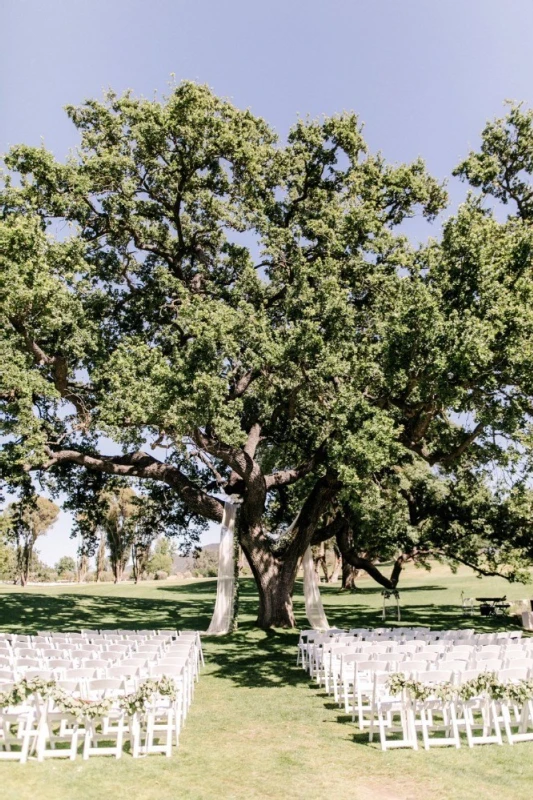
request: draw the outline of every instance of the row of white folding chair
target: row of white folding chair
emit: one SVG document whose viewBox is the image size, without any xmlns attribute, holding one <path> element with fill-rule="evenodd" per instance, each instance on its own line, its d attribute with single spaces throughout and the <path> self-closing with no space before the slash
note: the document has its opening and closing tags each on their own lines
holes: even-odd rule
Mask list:
<svg viewBox="0 0 533 800">
<path fill-rule="evenodd" d="M 508 663 L 517 658 L 525 659 L 533 657 L 533 655 L 521 649 L 513 648 L 508 651 L 505 647 L 495 646 L 483 646 L 479 648 L 472 646 L 453 646 L 447 649 L 445 645 L 428 645 L 424 647 L 419 647 L 415 644 L 399 645 L 395 648 L 388 643 L 375 644 L 371 643 L 355 643 L 344 640 L 335 640 L 319 645 L 315 644 L 315 651 L 318 646 L 319 651 L 314 653 L 315 667 L 313 671 L 317 680 L 321 684 L 323 679 L 328 692 L 330 682 L 339 672 L 341 655 L 351 653 L 359 653 L 369 659 L 378 658 L 382 655 L 387 655 L 391 661 L 395 660 L 399 662 L 408 658 L 417 658 L 434 661 L 465 660 L 473 664 L 483 660 L 500 659 Z"/>
<path fill-rule="evenodd" d="M 416 748 L 416 724 L 408 707 L 399 708 L 398 704 L 404 704 L 404 698 L 391 698 L 387 686 L 391 674 L 384 671 L 370 671 L 356 677 L 353 695 L 353 705 L 352 720 L 357 717 L 360 730 L 370 727 L 370 740 L 372 740 L 373 717 L 377 713 L 383 750 L 384 748 L 383 727 L 393 727 L 390 722 L 390 716 L 394 711 L 399 712 L 402 719 L 403 738 L 397 741 L 390 742 L 388 746 L 412 746 Z M 448 664 L 446 669 L 423 670 L 423 663 L 413 664 L 409 665 L 410 669 L 401 669 L 408 677 L 412 677 L 425 684 L 458 683 L 461 675 L 466 675 L 470 678 L 479 674 L 480 670 L 476 669 L 466 672 L 462 665 Z M 425 746 L 428 747 L 428 731 L 432 724 L 431 710 L 437 708 L 443 701 L 435 701 L 432 706 L 430 701 L 421 705 L 421 716 L 420 720 Z M 454 743 L 458 746 L 455 731 L 452 742 L 449 736 L 440 736 L 439 741 L 441 745 Z M 449 719 L 445 719 L 445 730 L 448 731 L 451 723 Z M 388 723 L 380 715 L 385 711 L 389 717 Z M 377 687 L 381 687 L 381 693 L 376 694 Z M 366 718 L 366 713 L 370 715 L 369 719 Z"/>
<path fill-rule="evenodd" d="M 422 648 L 417 648 L 410 646 L 395 648 L 362 646 L 358 645 L 347 645 L 343 642 L 338 642 L 332 645 L 323 647 L 323 658 L 324 670 L 327 671 L 328 653 L 330 657 L 330 667 L 332 676 L 342 654 L 359 653 L 369 659 L 387 656 L 391 660 L 401 661 L 410 658 L 416 658 L 435 661 L 465 660 L 469 662 L 498 659 L 508 662 L 517 658 L 525 660 L 533 659 L 533 653 L 524 650 L 512 649 L 508 651 L 504 648 L 489 646 L 477 649 L 473 647 L 462 646 L 454 647 L 448 650 L 438 646 L 429 646 Z"/>
<path fill-rule="evenodd" d="M 87 657 L 91 654 L 99 658 L 99 654 L 111 652 L 120 653 L 132 653 L 141 650 L 151 650 L 164 649 L 165 645 L 156 642 L 152 643 L 110 643 L 98 644 L 82 643 L 78 644 L 60 643 L 56 643 L 53 647 L 49 644 L 45 647 L 15 647 L 8 650 L 0 650 L 0 656 L 7 657 L 58 657 L 58 656 L 75 658 L 77 654 L 82 653 Z"/>
<path fill-rule="evenodd" d="M 96 659 L 112 661 L 125 657 L 155 653 L 159 654 L 165 652 L 172 644 L 163 645 L 156 643 L 143 643 L 134 647 L 124 644 L 108 645 L 104 648 L 99 646 L 89 645 L 82 649 L 66 649 L 62 648 L 46 650 L 32 650 L 28 648 L 17 648 L 10 654 L 0 655 L 1 660 L 9 659 L 14 663 L 19 662 L 25 658 L 33 659 L 33 661 L 39 661 L 43 667 L 48 660 L 56 658 L 65 658 L 79 664 L 82 660 Z M 186 648 L 192 643 L 185 641 L 179 647 Z"/>
<path fill-rule="evenodd" d="M 415 701 L 404 696 L 389 697 L 387 689 L 388 676 L 375 674 L 373 695 L 370 714 L 370 740 L 372 740 L 375 716 L 377 717 L 382 749 L 393 747 L 412 747 L 417 750 L 417 727 L 421 728 L 425 750 L 435 746 L 451 745 L 457 748 L 461 746 L 460 731 L 464 727 L 469 748 L 476 744 L 503 743 L 501 729 L 502 724 L 510 744 L 533 739 L 533 700 L 527 700 L 518 707 L 505 699 L 495 702 L 482 695 L 463 701 L 458 695 L 446 701 L 436 697 Z M 501 682 L 514 682 L 528 678 L 528 670 L 513 668 L 499 671 L 498 677 Z M 447 680 L 446 673 L 427 673 L 417 675 L 425 684 L 438 683 Z M 476 676 L 479 672 L 472 670 L 454 676 L 458 686 Z M 387 740 L 387 733 L 402 731 L 401 739 Z M 400 724 L 395 724 L 392 719 L 395 714 L 400 717 Z M 434 721 L 437 715 L 441 717 L 441 721 Z"/>
<path fill-rule="evenodd" d="M 436 662 L 414 661 L 408 661 L 400 663 L 375 661 L 371 662 L 363 662 L 355 660 L 352 670 L 347 663 L 343 676 L 342 689 L 342 696 L 339 701 L 343 700 L 346 713 L 348 713 L 351 697 L 358 697 L 360 715 L 362 697 L 368 695 L 373 674 L 377 672 L 392 674 L 394 672 L 401 672 L 407 675 L 421 680 L 421 676 L 434 676 L 444 674 L 458 676 L 465 674 L 478 674 L 482 672 L 493 672 L 498 673 L 505 669 L 506 665 L 501 660 L 485 661 L 475 664 L 469 664 L 463 661 Z M 529 676 L 533 674 L 533 669 L 529 663 L 521 667 L 525 675 Z M 435 676 L 430 679 L 435 682 Z"/>
<path fill-rule="evenodd" d="M 325 641 L 330 638 L 333 639 L 341 635 L 346 635 L 346 631 L 336 628 L 325 631 L 318 631 L 314 629 L 302 630 L 300 631 L 297 649 L 297 665 L 301 664 L 304 669 L 309 670 L 309 654 L 317 637 L 321 637 Z"/>
<path fill-rule="evenodd" d="M 299 646 L 299 650 L 309 642 L 313 641 L 318 636 L 324 636 L 347 635 L 363 640 L 370 641 L 379 641 L 383 639 L 392 639 L 399 641 L 407 637 L 416 640 L 449 638 L 454 636 L 458 638 L 461 634 L 464 637 L 473 635 L 474 630 L 445 632 L 439 631 L 432 632 L 429 628 L 418 627 L 420 628 L 404 628 L 400 629 L 380 628 L 376 629 L 360 628 L 352 628 L 347 632 L 342 629 L 334 628 L 327 631 L 317 631 L 313 629 L 305 630 L 300 631 Z M 297 662 L 300 663 L 301 657 Z"/>
<path fill-rule="evenodd" d="M 443 670 L 434 663 L 419 660 L 399 663 L 382 661 L 365 662 L 355 661 L 350 668 L 347 664 L 343 674 L 342 687 L 342 699 L 346 713 L 350 713 L 351 701 L 353 701 L 353 715 L 356 704 L 360 727 L 362 727 L 363 712 L 366 697 L 369 702 L 373 685 L 374 675 L 378 673 L 389 675 L 400 671 L 409 677 L 413 677 L 430 672 L 434 674 L 441 674 Z M 465 662 L 450 662 L 446 667 L 445 672 L 450 676 L 465 669 Z"/>
<path fill-rule="evenodd" d="M 336 701 L 340 703 L 342 698 L 338 695 L 341 690 L 344 696 L 344 688 L 350 679 L 354 663 L 373 663 L 382 666 L 387 664 L 387 668 L 401 670 L 404 663 L 410 663 L 414 660 L 420 661 L 414 653 L 384 655 L 352 652 L 347 648 L 338 649 L 332 647 L 330 666 L 325 675 L 325 688 L 328 693 L 333 692 Z M 437 660 L 439 654 L 433 653 L 423 660 L 425 664 Z"/>
<path fill-rule="evenodd" d="M 96 672 L 113 668 L 119 669 L 123 666 L 135 665 L 148 669 L 151 664 L 158 664 L 162 659 L 180 656 L 186 660 L 191 659 L 191 668 L 195 677 L 198 678 L 198 661 L 194 645 L 185 644 L 162 653 L 158 651 L 150 652 L 138 652 L 129 657 L 124 658 L 122 654 L 107 654 L 107 658 L 86 658 L 79 659 L 74 662 L 67 659 L 52 659 L 48 660 L 26 659 L 13 660 L 10 665 L 11 670 L 23 677 L 29 671 L 43 670 L 56 673 L 67 670 L 85 668 Z"/>
<path fill-rule="evenodd" d="M 33 636 L 12 634 L 4 639 L 0 639 L 0 647 L 10 646 L 28 646 L 26 647 L 52 645 L 56 643 L 82 644 L 114 642 L 116 643 L 143 640 L 149 641 L 157 639 L 170 640 L 177 639 L 177 632 L 167 631 L 154 632 L 150 631 L 140 632 L 114 631 L 110 632 L 94 633 L 90 635 L 77 633 L 54 633 Z"/>
<path fill-rule="evenodd" d="M 183 680 L 186 663 L 178 664 L 176 658 L 170 663 L 162 664 L 152 669 L 152 677 L 172 676 L 178 683 L 178 699 L 171 704 L 166 698 L 157 698 L 148 709 L 146 728 L 144 733 L 137 719 L 132 730 L 132 750 L 134 757 L 142 752 L 164 752 L 171 755 L 173 729 L 177 742 L 180 729 L 190 705 L 190 700 L 187 696 L 188 688 Z M 28 713 L 26 708 L 12 709 L 12 715 L 4 713 L 3 718 L 7 732 L 11 730 L 11 722 L 18 720 L 19 731 L 24 729 L 26 739 L 19 751 L 13 751 L 13 757 L 25 761 L 28 754 L 27 732 L 21 722 L 27 720 L 37 741 L 37 757 L 41 760 L 46 757 L 61 756 L 76 757 L 78 736 L 80 731 L 78 722 L 70 715 L 56 709 L 52 712 L 55 703 L 51 700 L 44 705 L 55 721 L 62 719 L 58 735 L 54 734 L 48 717 L 43 720 L 43 709 Z M 124 714 L 117 706 L 104 718 L 102 731 L 98 730 L 95 723 L 85 720 L 83 758 L 99 754 L 114 754 L 118 759 L 122 752 L 122 743 L 125 731 Z M 60 681 L 58 685 L 65 689 L 88 699 L 96 699 L 100 697 L 118 697 L 131 689 L 123 675 L 113 678 L 95 680 L 92 675 L 80 675 L 78 670 L 71 681 Z M 3 732 L 4 744 L 0 733 L 0 745 L 5 744 L 3 752 L 0 746 L 0 759 L 6 755 L 10 757 L 10 736 Z M 72 741 L 69 750 L 55 749 L 55 744 L 66 739 Z M 113 739 L 117 739 L 112 747 L 100 745 L 102 741 Z M 34 719 L 40 720 L 37 729 L 33 730 Z M 145 744 L 141 749 L 141 739 L 144 735 Z M 163 743 L 156 743 L 158 738 L 163 737 Z"/>
<path fill-rule="evenodd" d="M 320 683 L 324 678 L 327 685 L 328 681 L 327 672 L 331 665 L 331 651 L 342 650 L 367 654 L 368 658 L 378 657 L 382 654 L 391 654 L 391 658 L 397 654 L 402 657 L 406 654 L 418 652 L 421 648 L 418 644 L 407 644 L 403 646 L 391 640 L 379 642 L 360 642 L 344 637 L 334 637 L 330 638 L 318 637 L 313 640 L 307 652 L 310 675 Z"/>
<path fill-rule="evenodd" d="M 498 652 L 510 649 L 514 650 L 533 649 L 533 644 L 529 646 L 512 641 L 493 644 L 479 644 L 451 641 L 429 643 L 422 640 L 406 640 L 399 642 L 395 640 L 383 640 L 374 642 L 353 640 L 349 637 L 335 637 L 335 641 L 347 646 L 357 644 L 361 650 L 372 649 L 383 652 L 395 652 L 409 649 L 413 652 L 423 651 L 429 648 L 443 652 L 453 651 L 458 649 L 474 651 Z M 321 638 L 319 637 L 312 642 L 315 647 L 321 644 Z"/>
<path fill-rule="evenodd" d="M 114 755 L 118 759 L 122 754 L 122 745 L 128 726 L 132 740 L 132 754 L 137 757 L 141 751 L 142 728 L 138 719 L 127 720 L 124 712 L 118 704 L 118 698 L 125 693 L 126 687 L 122 680 L 98 680 L 87 683 L 82 696 L 95 700 L 105 697 L 117 701 L 103 717 L 99 729 L 95 720 L 85 719 L 82 727 L 77 719 L 57 706 L 52 698 L 43 702 L 35 698 L 33 714 L 29 717 L 38 760 L 53 757 L 63 757 L 76 758 L 79 735 L 83 735 L 83 758 L 87 759 L 92 755 Z M 173 733 L 177 743 L 182 720 L 181 695 L 178 691 L 178 698 L 170 703 L 167 699 L 157 698 L 148 708 L 144 735 L 145 743 L 143 752 L 164 752 L 171 755 Z M 11 750 L 11 744 L 15 742 L 19 735 L 13 736 L 11 726 L 7 726 L 9 733 L 4 735 L 5 748 L 0 757 L 13 757 L 25 762 L 28 754 L 28 743 L 26 740 L 20 751 Z M 11 720 L 20 718 L 25 709 L 12 709 Z M 60 742 L 69 742 L 71 746 L 65 749 L 55 747 Z M 61 684 L 75 693 L 77 684 Z M 157 738 L 164 738 L 163 744 L 155 742 Z M 166 709 L 162 719 L 161 705 Z M 25 740 L 29 738 L 25 729 Z"/>
<path fill-rule="evenodd" d="M 75 663 L 66 659 L 48 660 L 20 659 L 7 665 L 0 665 L 0 680 L 8 681 L 19 680 L 24 677 L 42 677 L 48 679 L 64 679 L 83 670 L 85 676 L 102 677 L 110 674 L 109 669 L 113 670 L 112 675 L 116 674 L 130 666 L 135 666 L 140 672 L 141 676 L 148 677 L 152 668 L 166 659 L 169 663 L 173 660 L 185 661 L 193 679 L 199 680 L 199 661 L 194 642 L 185 642 L 165 652 L 137 653 L 137 658 L 114 658 L 111 653 L 107 659 L 82 659 Z"/>
<path fill-rule="evenodd" d="M 377 652 L 391 652 L 397 648 L 406 647 L 416 651 L 426 646 L 431 646 L 422 640 L 409 640 L 401 642 L 394 639 L 363 640 L 345 633 L 335 633 L 329 632 L 325 633 L 305 631 L 301 634 L 298 650 L 297 664 L 302 663 L 303 667 L 309 670 L 311 676 L 315 675 L 321 664 L 321 651 L 325 644 L 337 642 L 347 646 L 358 644 L 361 651 L 370 650 Z M 435 647 L 443 648 L 447 646 L 441 643 Z"/>
<path fill-rule="evenodd" d="M 447 655 L 444 646 L 428 646 L 423 648 L 414 643 L 393 647 L 389 642 L 377 643 L 356 643 L 341 640 L 330 643 L 323 643 L 319 653 L 314 655 L 315 666 L 314 674 L 320 685 L 323 679 L 327 690 L 329 692 L 330 681 L 334 681 L 335 677 L 339 675 L 341 668 L 342 656 L 351 653 L 361 654 L 361 660 L 370 660 L 387 656 L 390 661 L 400 662 L 407 659 L 420 658 L 427 660 L 435 661 L 444 656 L 454 658 L 458 657 L 453 653 Z"/>
<path fill-rule="evenodd" d="M 48 681 L 80 681 L 97 679 L 120 678 L 137 683 L 153 675 L 153 671 L 160 665 L 144 662 L 140 665 L 123 665 L 73 668 L 68 666 L 51 670 L 42 669 L 10 670 L 0 670 L 0 683 L 15 683 L 24 678 L 30 680 L 37 678 Z"/>
<path fill-rule="evenodd" d="M 355 641 L 360 641 L 363 648 L 375 643 L 380 646 L 386 646 L 391 650 L 397 646 L 409 644 L 413 647 L 433 646 L 437 647 L 470 646 L 479 646 L 489 641 L 497 641 L 498 637 L 500 645 L 512 643 L 516 645 L 522 631 L 508 632 L 503 632 L 499 634 L 481 635 L 475 635 L 473 630 L 436 632 L 432 636 L 427 629 L 418 629 L 425 638 L 414 639 L 410 641 L 405 639 L 405 631 L 402 631 L 402 638 L 393 638 L 385 639 L 384 636 L 393 636 L 391 629 L 377 629 L 373 631 L 366 629 L 353 629 L 348 633 L 334 629 L 325 632 L 321 632 L 310 630 L 301 631 L 298 645 L 297 662 L 314 675 L 322 669 L 321 658 L 321 650 L 324 644 L 330 641 L 336 641 L 343 642 L 347 646 Z M 413 634 L 414 629 L 410 629 L 409 633 Z"/>
<path fill-rule="evenodd" d="M 408 647 L 404 650 L 397 648 L 395 652 L 388 653 L 388 647 L 370 645 L 362 647 L 359 643 L 346 644 L 345 642 L 334 642 L 332 645 L 323 645 L 321 660 L 317 669 L 316 678 L 320 685 L 323 679 L 327 692 L 334 686 L 336 680 L 341 677 L 343 657 L 351 655 L 357 655 L 359 660 L 369 660 L 386 658 L 387 660 L 399 662 L 416 657 L 416 653 Z M 437 658 L 439 654 L 435 653 L 430 657 Z"/>
<path fill-rule="evenodd" d="M 0 651 L 0 657 L 4 660 L 26 658 L 43 659 L 65 657 L 78 660 L 84 658 L 106 658 L 126 656 L 148 653 L 162 653 L 172 648 L 179 648 L 184 649 L 193 647 L 198 650 L 198 644 L 195 636 L 189 637 L 183 636 L 180 641 L 158 642 L 146 642 L 131 644 L 88 645 L 68 648 L 62 647 L 48 649 L 16 648 L 10 651 Z"/>
<path fill-rule="evenodd" d="M 34 637 L 33 642 L 29 636 L 10 642 L 0 642 L 0 647 L 28 647 L 32 648 L 61 647 L 67 645 L 80 648 L 94 646 L 98 646 L 106 648 L 111 645 L 118 645 L 134 647 L 138 644 L 158 643 L 163 646 L 179 639 L 185 640 L 190 639 L 195 640 L 200 647 L 201 645 L 198 633 L 193 631 L 181 633 L 179 637 L 175 634 L 173 636 L 170 632 L 127 634 L 105 634 L 89 637 L 78 634 L 74 635 L 66 635 L 58 634 L 48 637 Z"/>
</svg>

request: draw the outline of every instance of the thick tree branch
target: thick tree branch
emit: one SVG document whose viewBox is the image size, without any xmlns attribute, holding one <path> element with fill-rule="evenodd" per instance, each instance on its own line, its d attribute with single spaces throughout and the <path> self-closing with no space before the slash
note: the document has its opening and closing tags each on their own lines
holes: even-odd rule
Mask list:
<svg viewBox="0 0 533 800">
<path fill-rule="evenodd" d="M 371 560 L 360 556 L 354 547 L 350 529 L 348 523 L 339 528 L 336 535 L 337 545 L 344 559 L 352 566 L 366 571 L 375 581 L 388 590 L 393 590 L 395 587 L 390 579 L 385 576 Z"/>
<path fill-rule="evenodd" d="M 253 459 L 255 457 L 255 453 L 260 440 L 261 428 L 261 424 L 257 422 L 252 425 L 248 434 L 248 438 L 246 443 L 243 449 L 246 455 Z"/>
<path fill-rule="evenodd" d="M 277 552 L 283 552 L 283 556 L 288 556 L 292 553 L 296 553 L 299 557 L 303 555 L 306 549 L 312 541 L 320 520 L 335 498 L 342 485 L 336 473 L 329 472 L 317 480 L 303 504 L 290 536 L 282 538 L 281 546 L 277 548 Z"/>
<path fill-rule="evenodd" d="M 163 463 L 146 453 L 140 451 L 120 456 L 103 456 L 99 454 L 88 454 L 73 450 L 64 450 L 56 451 L 46 448 L 50 460 L 41 467 L 46 470 L 58 465 L 68 463 L 78 465 L 97 472 L 128 477 L 138 477 L 163 482 L 177 491 L 191 512 L 201 515 L 216 522 L 222 522 L 223 504 L 217 499 L 209 495 L 191 481 L 177 467 Z"/>
<path fill-rule="evenodd" d="M 243 449 L 232 446 L 220 441 L 215 435 L 210 432 L 197 429 L 194 433 L 193 438 L 197 446 L 216 458 L 218 458 L 229 467 L 248 484 L 252 483 L 260 477 L 264 482 L 261 471 L 259 466 L 250 453 L 246 451 L 246 445 Z M 253 445 L 253 440 L 256 433 L 256 429 L 253 425 L 249 435 L 252 434 L 252 440 L 249 447 L 255 452 Z"/>
<path fill-rule="evenodd" d="M 227 396 L 227 400 L 232 400 L 237 399 L 243 396 L 253 381 L 261 374 L 259 370 L 250 370 L 239 378 L 231 388 Z"/>
<path fill-rule="evenodd" d="M 68 368 L 66 358 L 58 354 L 52 356 L 48 355 L 30 335 L 21 319 L 10 318 L 10 322 L 15 331 L 23 338 L 27 350 L 33 357 L 36 366 L 52 366 L 53 384 L 62 397 L 73 404 L 80 419 L 81 427 L 87 428 L 90 420 L 89 411 L 80 395 L 73 390 L 68 380 Z"/>
<path fill-rule="evenodd" d="M 480 422 L 475 427 L 470 433 L 466 435 L 462 441 L 455 449 L 448 453 L 438 452 L 432 454 L 428 460 L 431 466 L 438 463 L 443 464 L 450 464 L 457 460 L 468 448 L 485 428 L 485 424 Z"/>
<path fill-rule="evenodd" d="M 341 514 L 337 514 L 331 521 L 321 527 L 316 529 L 311 540 L 311 545 L 315 546 L 332 538 L 337 536 L 341 529 L 347 524 L 345 519 Z"/>
<path fill-rule="evenodd" d="M 280 470 L 265 477 L 266 486 L 268 490 L 289 485 L 299 480 L 309 474 L 323 459 L 325 455 L 326 443 L 324 442 L 315 452 L 308 461 L 295 468 L 284 470 Z"/>
</svg>

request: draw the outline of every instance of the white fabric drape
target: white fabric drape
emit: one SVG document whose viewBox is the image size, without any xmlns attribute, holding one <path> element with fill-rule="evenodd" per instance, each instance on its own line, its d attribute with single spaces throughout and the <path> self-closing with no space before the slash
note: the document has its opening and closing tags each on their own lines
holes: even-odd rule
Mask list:
<svg viewBox="0 0 533 800">
<path fill-rule="evenodd" d="M 302 564 L 304 576 L 304 594 L 306 613 L 309 622 L 313 629 L 329 629 L 329 625 L 324 610 L 320 594 L 318 576 L 315 569 L 310 545 L 306 550 L 302 559 Z"/>
<path fill-rule="evenodd" d="M 206 633 L 212 635 L 221 635 L 226 634 L 231 630 L 234 613 L 235 585 L 235 560 L 234 531 L 237 506 L 229 501 L 225 501 L 221 530 L 221 535 L 219 549 L 219 558 L 216 602 L 212 618 L 208 629 Z"/>
</svg>

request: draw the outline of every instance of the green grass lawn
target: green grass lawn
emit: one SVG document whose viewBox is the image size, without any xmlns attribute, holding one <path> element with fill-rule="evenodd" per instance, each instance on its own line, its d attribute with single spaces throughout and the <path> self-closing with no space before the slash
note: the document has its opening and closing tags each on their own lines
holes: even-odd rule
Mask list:
<svg viewBox="0 0 533 800">
<path fill-rule="evenodd" d="M 120 761 L 102 757 L 83 762 L 52 761 L 23 765 L 0 761 L 0 797 L 4 800 L 124 800 L 239 799 L 264 798 L 380 800 L 526 800 L 533 792 L 533 743 L 424 751 L 399 750 L 382 753 L 376 744 L 370 745 L 326 695 L 310 685 L 304 672 L 294 666 L 298 632 L 266 633 L 252 628 L 256 599 L 251 580 L 241 580 L 240 630 L 231 637 L 205 639 L 206 665 L 177 751 L 172 759 L 156 756 L 135 760 L 126 754 Z M 111 586 L 0 588 L 0 629 L 34 633 L 39 629 L 74 630 L 83 627 L 161 628 L 170 627 L 206 629 L 213 606 L 216 584 L 213 579 L 194 582 Z M 461 617 L 460 592 L 473 596 L 507 595 L 511 600 L 533 595 L 532 587 L 512 586 L 499 579 L 477 579 L 465 568 L 455 575 L 439 565 L 431 573 L 410 569 L 402 580 L 401 597 L 403 624 L 428 624 L 436 628 L 473 627 L 483 630 L 505 627 L 488 619 Z M 329 623 L 341 626 L 380 625 L 381 590 L 367 579 L 355 595 L 344 595 L 337 588 L 321 587 Z M 300 585 L 294 601 L 299 625 L 306 627 Z"/>
</svg>

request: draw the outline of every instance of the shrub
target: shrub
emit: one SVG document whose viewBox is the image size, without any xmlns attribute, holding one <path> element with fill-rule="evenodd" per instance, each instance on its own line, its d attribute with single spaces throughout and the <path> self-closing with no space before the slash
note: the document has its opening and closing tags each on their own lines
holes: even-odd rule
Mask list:
<svg viewBox="0 0 533 800">
<path fill-rule="evenodd" d="M 217 577 L 218 573 L 218 551 L 202 549 L 196 555 L 194 561 L 193 573 L 195 577 Z"/>
<path fill-rule="evenodd" d="M 155 572 L 155 580 L 164 580 L 168 578 L 169 576 L 168 572 L 167 572 L 163 570 L 159 570 Z"/>
<path fill-rule="evenodd" d="M 40 582 L 56 582 L 58 579 L 58 575 L 56 571 L 49 567 L 41 563 L 39 563 L 36 570 L 31 572 L 30 579 L 31 581 Z"/>
</svg>

